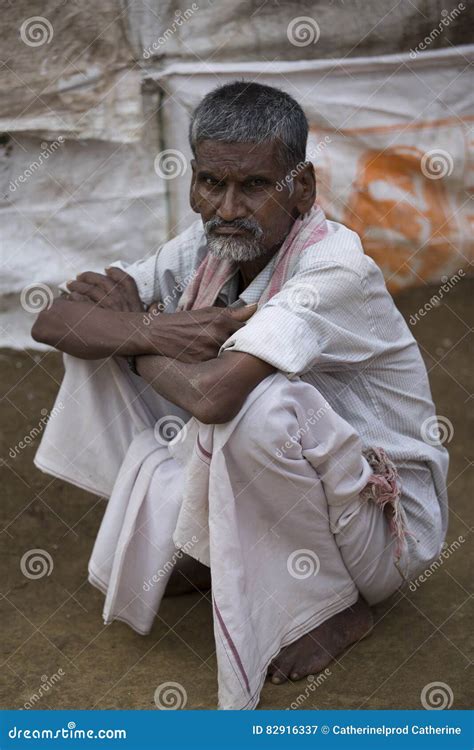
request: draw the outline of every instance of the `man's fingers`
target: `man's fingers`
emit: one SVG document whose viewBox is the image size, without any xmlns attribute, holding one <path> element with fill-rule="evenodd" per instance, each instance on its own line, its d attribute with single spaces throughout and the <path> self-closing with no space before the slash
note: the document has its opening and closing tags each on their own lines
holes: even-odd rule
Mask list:
<svg viewBox="0 0 474 750">
<path fill-rule="evenodd" d="M 107 276 L 119 283 L 127 283 L 131 280 L 134 284 L 134 281 L 131 276 L 121 269 L 114 267 L 110 267 L 105 269 Z"/>
<path fill-rule="evenodd" d="M 76 292 L 80 294 L 88 297 L 92 300 L 96 302 L 100 302 L 104 297 L 108 293 L 103 288 L 92 284 L 86 283 L 83 281 L 71 281 L 67 283 L 67 288 L 71 291 Z"/>
<path fill-rule="evenodd" d="M 71 292 L 68 294 L 60 295 L 63 296 L 70 301 L 82 302 L 86 302 L 90 304 L 92 304 L 92 300 L 88 297 L 77 292 Z"/>
<path fill-rule="evenodd" d="M 92 285 L 98 286 L 106 291 L 111 291 L 116 285 L 113 280 L 106 275 L 98 273 L 92 272 L 85 272 L 77 275 L 77 281 L 85 283 Z"/>
<path fill-rule="evenodd" d="M 229 308 L 227 309 L 231 314 L 234 319 L 242 322 L 246 321 L 257 311 L 258 307 L 258 303 L 253 304 L 238 308 Z"/>
</svg>

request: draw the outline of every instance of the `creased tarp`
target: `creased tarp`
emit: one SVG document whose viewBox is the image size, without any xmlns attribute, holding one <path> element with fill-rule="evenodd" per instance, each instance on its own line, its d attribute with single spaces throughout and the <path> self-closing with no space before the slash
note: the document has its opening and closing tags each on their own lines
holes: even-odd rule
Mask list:
<svg viewBox="0 0 474 750">
<path fill-rule="evenodd" d="M 1 249 L 0 300 L 0 346 L 19 348 L 35 345 L 29 334 L 34 319 L 35 305 L 33 290 L 43 283 L 55 293 L 57 284 L 85 270 L 101 270 L 115 259 L 135 260 L 153 253 L 167 239 L 167 210 L 164 181 L 154 170 L 154 159 L 159 150 L 160 137 L 156 115 L 158 95 L 151 94 L 144 96 L 145 125 L 140 143 L 126 144 L 71 140 L 42 142 L 37 138 L 17 134 L 0 148 L 0 182 L 2 189 L 0 206 Z M 21 292 L 31 284 L 32 288 L 21 305 Z"/>
<path fill-rule="evenodd" d="M 156 77 L 167 93 L 164 104 L 166 147 L 175 150 L 176 178 L 170 181 L 172 222 L 182 226 L 193 218 L 188 199 L 190 150 L 186 139 L 190 113 L 205 93 L 218 85 L 236 79 L 255 80 L 285 89 L 301 103 L 309 119 L 311 134 L 307 157 L 316 165 L 319 199 L 329 218 L 342 222 L 360 234 L 366 250 L 381 265 L 391 291 L 430 281 L 437 281 L 467 267 L 472 251 L 472 212 L 468 200 L 474 182 L 469 160 L 472 149 L 470 129 L 474 115 L 474 93 L 469 67 L 474 55 L 474 45 L 417 55 L 414 60 L 409 54 L 335 61 L 280 63 L 175 64 Z"/>
<path fill-rule="evenodd" d="M 53 137 L 61 133 L 70 137 L 100 139 L 123 142 L 138 140 L 142 123 L 141 72 L 135 61 L 124 31 L 123 23 L 125 10 L 116 0 L 103 0 L 99 3 L 92 3 L 88 0 L 72 0 L 66 3 L 49 0 L 39 3 L 20 0 L 2 4 L 0 86 L 2 93 L 0 100 L 0 130 L 14 132 L 37 132 L 38 137 Z"/>
<path fill-rule="evenodd" d="M 355 57 L 396 53 L 416 48 L 425 37 L 434 34 L 429 43 L 433 49 L 472 42 L 473 5 L 466 0 L 459 7 L 459 0 L 421 0 L 396 2 L 389 0 L 259 0 L 200 0 L 183 2 L 176 0 L 127 0 L 127 14 L 128 36 L 137 59 L 164 61 L 220 62 L 249 60 L 270 61 Z M 290 42 L 289 34 L 294 33 L 297 44 Z M 449 24 L 442 23 L 448 16 Z"/>
</svg>

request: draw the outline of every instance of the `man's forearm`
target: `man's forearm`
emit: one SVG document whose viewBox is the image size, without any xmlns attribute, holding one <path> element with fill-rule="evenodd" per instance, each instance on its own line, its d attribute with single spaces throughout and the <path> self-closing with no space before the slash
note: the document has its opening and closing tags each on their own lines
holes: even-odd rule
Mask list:
<svg viewBox="0 0 474 750">
<path fill-rule="evenodd" d="M 265 378 L 275 371 L 273 366 L 251 355 L 241 352 L 230 352 L 226 351 L 216 358 L 207 361 L 195 363 L 187 363 L 171 358 L 160 356 L 141 356 L 136 359 L 138 373 L 162 396 L 189 412 L 200 421 L 209 424 L 225 423 L 232 419 L 240 410 L 250 392 Z"/>
<path fill-rule="evenodd" d="M 41 312 L 32 329 L 33 338 L 79 358 L 88 359 L 98 359 L 113 356 L 126 356 L 154 352 L 144 320 L 143 313 L 120 312 L 102 308 L 92 304 L 69 301 L 58 298 L 50 309 Z"/>
<path fill-rule="evenodd" d="M 201 421 L 207 421 L 206 416 L 209 407 L 212 403 L 209 393 L 210 369 L 217 366 L 218 359 L 205 362 L 191 363 L 185 363 L 169 357 L 155 355 L 153 356 L 140 356 L 136 358 L 136 367 L 141 377 L 153 387 L 162 396 L 173 403 L 188 411 Z"/>
</svg>

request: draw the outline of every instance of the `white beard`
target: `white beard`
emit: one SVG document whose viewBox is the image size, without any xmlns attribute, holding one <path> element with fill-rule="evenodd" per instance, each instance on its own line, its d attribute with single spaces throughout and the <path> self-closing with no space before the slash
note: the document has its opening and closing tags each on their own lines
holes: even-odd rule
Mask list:
<svg viewBox="0 0 474 750">
<path fill-rule="evenodd" d="M 241 237 L 227 237 L 211 235 L 207 239 L 207 243 L 211 254 L 220 259 L 232 260 L 238 262 L 249 261 L 254 260 L 262 255 L 265 251 L 258 240 L 254 238 L 244 239 Z"/>
</svg>

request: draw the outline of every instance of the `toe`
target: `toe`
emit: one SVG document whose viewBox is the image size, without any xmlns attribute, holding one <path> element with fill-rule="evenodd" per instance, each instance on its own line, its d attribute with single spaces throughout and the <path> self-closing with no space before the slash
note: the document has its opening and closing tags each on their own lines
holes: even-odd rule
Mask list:
<svg viewBox="0 0 474 750">
<path fill-rule="evenodd" d="M 271 678 L 271 682 L 274 684 L 281 684 L 286 681 L 287 681 L 288 677 L 286 673 L 281 670 L 277 668 L 274 672 Z"/>
</svg>

